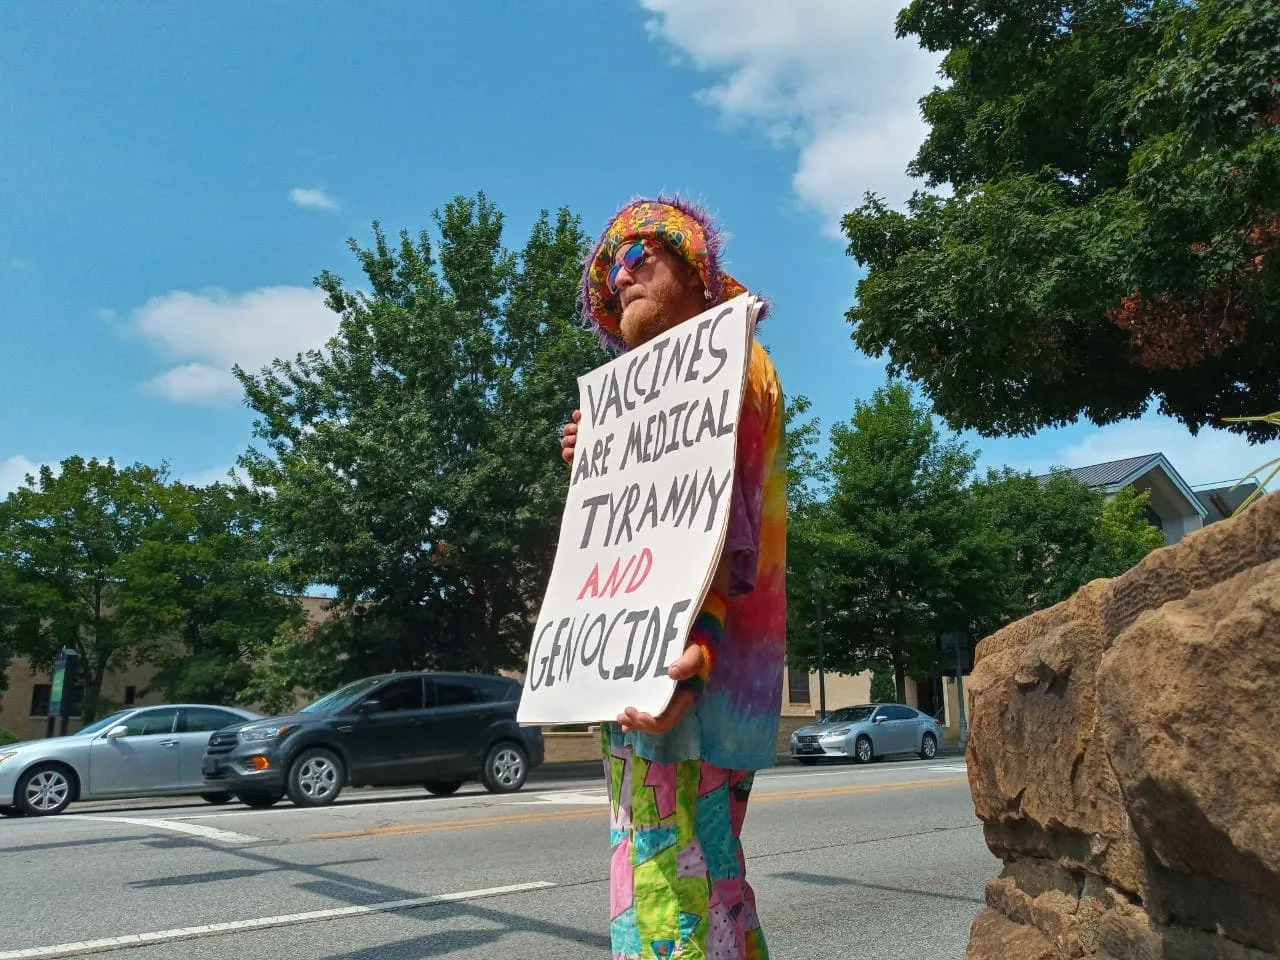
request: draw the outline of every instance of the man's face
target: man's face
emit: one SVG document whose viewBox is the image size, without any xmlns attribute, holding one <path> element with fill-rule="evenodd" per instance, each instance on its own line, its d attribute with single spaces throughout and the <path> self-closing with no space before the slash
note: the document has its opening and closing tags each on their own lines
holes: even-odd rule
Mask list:
<svg viewBox="0 0 1280 960">
<path fill-rule="evenodd" d="M 623 339 L 630 348 L 635 348 L 702 312 L 706 307 L 703 287 L 695 269 L 684 260 L 661 244 L 647 243 L 644 261 L 633 272 L 624 267 L 617 272 L 616 283 L 622 308 L 621 331 Z M 624 252 L 631 243 L 624 243 L 619 248 L 614 262 L 621 262 Z"/>
</svg>

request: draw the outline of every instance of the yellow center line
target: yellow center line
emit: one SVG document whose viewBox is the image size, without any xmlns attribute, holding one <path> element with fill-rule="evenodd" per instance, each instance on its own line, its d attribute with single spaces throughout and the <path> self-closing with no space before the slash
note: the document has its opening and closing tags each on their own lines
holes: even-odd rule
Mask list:
<svg viewBox="0 0 1280 960">
<path fill-rule="evenodd" d="M 428 823 L 414 823 L 308 835 L 307 840 L 329 840 L 365 837 L 396 837 L 439 832 L 560 821 L 583 820 L 604 816 L 609 808 L 596 806 L 583 809 L 561 810 L 522 814 L 506 814 Z M 794 799 L 807 799 L 956 785 L 967 782 L 967 778 L 953 777 L 942 779 L 904 781 L 892 783 L 752 793 L 752 803 Z"/>
</svg>

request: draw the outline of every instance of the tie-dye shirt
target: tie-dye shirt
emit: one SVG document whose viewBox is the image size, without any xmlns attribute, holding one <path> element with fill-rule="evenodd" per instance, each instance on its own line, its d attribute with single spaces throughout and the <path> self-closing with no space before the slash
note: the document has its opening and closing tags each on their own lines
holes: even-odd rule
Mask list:
<svg viewBox="0 0 1280 960">
<path fill-rule="evenodd" d="M 727 769 L 754 770 L 774 764 L 781 705 L 785 644 L 786 451 L 781 387 L 774 366 L 762 346 L 754 341 L 738 431 L 737 463 L 725 552 L 733 554 L 727 621 L 707 687 L 694 706 L 667 735 L 623 734 L 615 723 L 607 726 L 611 742 L 630 745 L 638 757 L 662 763 L 696 759 Z"/>
</svg>

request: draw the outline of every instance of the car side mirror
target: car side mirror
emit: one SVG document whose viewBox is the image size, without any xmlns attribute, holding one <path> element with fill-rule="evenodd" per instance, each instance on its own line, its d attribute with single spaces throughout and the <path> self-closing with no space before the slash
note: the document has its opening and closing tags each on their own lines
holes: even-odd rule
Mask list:
<svg viewBox="0 0 1280 960">
<path fill-rule="evenodd" d="M 873 718 L 873 723 L 877 724 L 883 722 L 888 718 L 884 715 L 878 715 Z"/>
<path fill-rule="evenodd" d="M 113 727 L 109 730 L 106 736 L 107 740 L 116 740 L 128 735 L 130 729 L 125 725 L 121 724 Z"/>
<path fill-rule="evenodd" d="M 356 709 L 357 715 L 366 716 L 380 709 L 380 701 L 373 699 L 369 699 L 361 702 Z"/>
</svg>

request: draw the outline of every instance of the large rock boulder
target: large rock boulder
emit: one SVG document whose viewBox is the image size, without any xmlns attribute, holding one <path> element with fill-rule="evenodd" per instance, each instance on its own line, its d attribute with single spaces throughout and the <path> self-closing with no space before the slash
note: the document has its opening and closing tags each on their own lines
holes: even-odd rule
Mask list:
<svg viewBox="0 0 1280 960">
<path fill-rule="evenodd" d="M 967 690 L 970 707 L 969 774 L 973 799 L 990 847 L 1006 863 L 1001 875 L 988 884 L 987 905 L 972 926 L 968 960 L 1063 960 L 1085 956 L 1110 960 L 1235 960 L 1280 957 L 1280 493 L 1260 500 L 1237 518 L 1217 523 L 1151 555 L 1116 580 L 1092 582 L 1067 601 L 1013 624 L 979 643 Z"/>
</svg>

